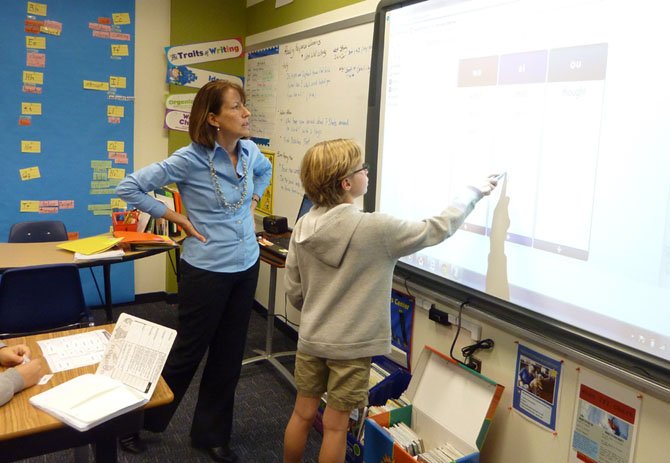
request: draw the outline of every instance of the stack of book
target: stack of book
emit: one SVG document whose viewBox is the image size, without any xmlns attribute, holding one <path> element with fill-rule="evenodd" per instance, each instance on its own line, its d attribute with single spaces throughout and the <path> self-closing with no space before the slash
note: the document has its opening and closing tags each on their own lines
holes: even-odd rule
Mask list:
<svg viewBox="0 0 670 463">
<path fill-rule="evenodd" d="M 122 243 L 129 244 L 132 251 L 139 251 L 159 249 L 168 249 L 176 247 L 178 245 L 166 235 L 160 235 L 152 233 L 142 232 L 114 231 L 114 238 L 120 238 Z"/>
<path fill-rule="evenodd" d="M 427 452 L 417 455 L 417 461 L 424 463 L 452 463 L 465 455 L 448 443 L 446 443 L 438 447 Z"/>
<path fill-rule="evenodd" d="M 408 399 L 403 392 L 398 398 L 389 398 L 385 404 L 370 406 L 367 412 L 370 416 L 389 411 L 395 409 L 404 407 L 410 404 L 409 399 Z M 380 384 L 390 376 L 392 372 L 390 372 L 377 363 L 372 362 L 371 367 L 369 385 L 369 389 L 372 389 L 379 384 Z"/>
<path fill-rule="evenodd" d="M 399 422 L 385 429 L 389 436 L 408 453 L 412 456 L 416 456 L 424 452 L 425 449 L 423 441 L 409 426 L 402 422 Z"/>
</svg>

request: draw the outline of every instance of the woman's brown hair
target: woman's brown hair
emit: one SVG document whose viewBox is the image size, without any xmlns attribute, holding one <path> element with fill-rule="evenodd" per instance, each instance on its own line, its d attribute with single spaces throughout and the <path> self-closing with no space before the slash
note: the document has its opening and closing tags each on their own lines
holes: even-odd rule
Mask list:
<svg viewBox="0 0 670 463">
<path fill-rule="evenodd" d="M 224 80 L 215 80 L 207 83 L 198 91 L 194 99 L 189 119 L 189 134 L 192 141 L 213 149 L 216 138 L 217 129 L 208 123 L 208 113 L 219 114 L 224 101 L 225 94 L 228 89 L 236 90 L 239 94 L 243 103 L 246 103 L 246 98 L 244 90 L 240 85 Z"/>
</svg>

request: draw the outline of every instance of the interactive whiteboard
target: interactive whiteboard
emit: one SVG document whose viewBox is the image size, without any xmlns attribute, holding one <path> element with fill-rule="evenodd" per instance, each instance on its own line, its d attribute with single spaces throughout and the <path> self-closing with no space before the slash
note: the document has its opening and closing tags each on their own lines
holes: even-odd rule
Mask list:
<svg viewBox="0 0 670 463">
<path fill-rule="evenodd" d="M 538 333 L 561 326 L 560 342 L 574 342 L 593 355 L 615 364 L 621 361 L 647 379 L 663 382 L 670 370 L 670 132 L 668 128 L 670 62 L 663 57 L 670 36 L 659 3 L 648 0 L 637 2 L 586 0 L 449 1 L 433 0 L 421 2 L 384 2 L 377 13 L 367 155 L 378 158 L 373 205 L 377 210 L 416 220 L 438 213 L 462 186 L 499 171 L 508 173 L 494 195 L 480 202 L 461 230 L 443 244 L 403 259 L 402 268 L 446 287 L 459 287 L 513 323 L 524 318 Z"/>
</svg>

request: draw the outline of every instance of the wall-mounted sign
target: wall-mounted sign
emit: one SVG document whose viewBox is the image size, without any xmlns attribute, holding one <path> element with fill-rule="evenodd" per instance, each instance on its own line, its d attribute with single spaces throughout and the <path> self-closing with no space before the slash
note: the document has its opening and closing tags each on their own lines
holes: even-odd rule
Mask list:
<svg viewBox="0 0 670 463">
<path fill-rule="evenodd" d="M 170 47 L 166 47 L 166 53 L 169 64 L 176 66 L 235 58 L 242 56 L 243 48 L 241 41 L 237 38 L 231 38 L 218 41 L 206 42 L 184 45 Z"/>
</svg>

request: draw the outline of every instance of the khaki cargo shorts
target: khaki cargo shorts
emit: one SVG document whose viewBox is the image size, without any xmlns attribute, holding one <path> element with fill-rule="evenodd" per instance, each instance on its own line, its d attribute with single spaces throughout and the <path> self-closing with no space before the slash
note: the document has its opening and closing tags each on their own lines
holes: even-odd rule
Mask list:
<svg viewBox="0 0 670 463">
<path fill-rule="evenodd" d="M 327 402 L 329 406 L 338 411 L 349 411 L 367 406 L 371 363 L 371 357 L 347 360 L 337 360 L 321 358 L 299 352 L 296 354 L 295 371 L 295 380 L 298 392 L 305 397 L 320 397 L 324 392 L 328 392 Z"/>
</svg>

